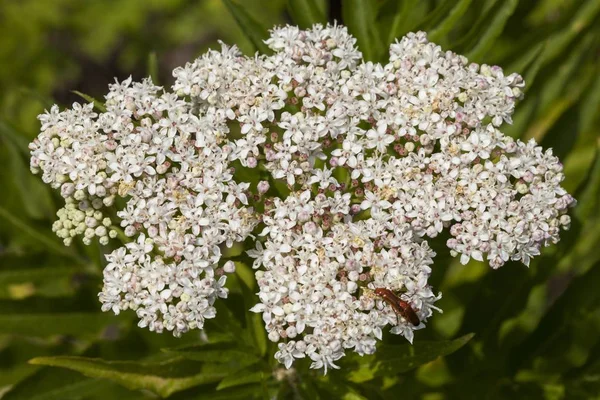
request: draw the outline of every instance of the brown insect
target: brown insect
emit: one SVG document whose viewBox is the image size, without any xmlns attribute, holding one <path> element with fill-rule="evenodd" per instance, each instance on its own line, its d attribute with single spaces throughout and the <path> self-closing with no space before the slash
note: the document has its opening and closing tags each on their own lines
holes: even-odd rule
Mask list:
<svg viewBox="0 0 600 400">
<path fill-rule="evenodd" d="M 412 325 L 417 326 L 420 324 L 419 318 L 409 303 L 399 298 L 395 293 L 388 289 L 384 288 L 376 288 L 374 291 L 376 295 L 380 296 L 385 302 L 389 304 L 397 315 L 402 317 L 411 323 Z"/>
</svg>

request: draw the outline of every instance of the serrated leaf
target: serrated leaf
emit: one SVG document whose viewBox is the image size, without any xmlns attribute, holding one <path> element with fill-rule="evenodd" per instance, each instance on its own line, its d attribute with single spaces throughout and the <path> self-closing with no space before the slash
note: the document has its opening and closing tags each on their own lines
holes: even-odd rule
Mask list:
<svg viewBox="0 0 600 400">
<path fill-rule="evenodd" d="M 232 0 L 223 0 L 223 2 L 241 29 L 254 46 L 256 50 L 264 54 L 268 54 L 272 52 L 264 42 L 268 35 L 267 29 L 263 28 L 257 20 L 247 12 L 243 6 Z"/>
<path fill-rule="evenodd" d="M 89 103 L 93 103 L 95 108 L 99 111 L 102 112 L 106 112 L 106 108 L 103 102 L 97 100 L 91 96 L 86 94 L 79 91 L 74 90 L 73 93 L 79 96 L 85 100 Z"/>
<path fill-rule="evenodd" d="M 44 337 L 56 335 L 73 335 L 77 336 L 88 335 L 95 335 L 100 334 L 108 325 L 115 325 L 124 321 L 123 317 L 117 319 L 114 315 L 103 313 L 94 313 L 67 312 L 63 313 L 41 314 L 16 314 L 0 315 L 0 334 L 21 335 L 35 337 Z"/>
<path fill-rule="evenodd" d="M 515 10 L 518 4 L 519 0 L 507 0 L 502 2 L 499 8 L 492 7 L 493 16 L 485 28 L 479 33 L 477 42 L 469 52 L 466 57 L 471 60 L 478 60 L 484 56 L 490 48 L 494 45 L 495 41 L 502 32 L 506 23 Z"/>
<path fill-rule="evenodd" d="M 451 354 L 458 350 L 473 338 L 474 334 L 467 334 L 457 339 L 448 341 L 417 342 L 413 345 L 407 343 L 403 345 L 383 345 L 379 346 L 375 355 L 362 357 L 359 365 L 356 370 L 349 372 L 348 377 L 349 380 L 356 383 L 366 382 L 379 376 L 400 374 L 436 359 L 437 357 L 444 356 Z"/>
<path fill-rule="evenodd" d="M 69 356 L 58 356 L 56 357 L 40 357 L 30 360 L 31 364 L 66 368 L 79 372 L 88 377 L 107 379 L 133 390 L 145 389 L 155 393 L 162 397 L 167 397 L 176 392 L 200 385 L 221 381 L 228 373 L 220 371 L 211 372 L 209 367 L 202 369 L 202 364 L 192 361 L 179 358 L 161 362 L 108 361 L 100 359 Z"/>
<path fill-rule="evenodd" d="M 357 39 L 359 50 L 363 53 L 365 60 L 371 61 L 375 61 L 380 54 L 382 49 L 379 36 L 376 30 L 376 14 L 374 8 L 374 2 L 367 0 L 342 0 L 342 12 L 344 22 L 350 31 Z"/>
<path fill-rule="evenodd" d="M 428 32 L 428 39 L 433 42 L 437 42 L 442 40 L 454 27 L 467 10 L 472 1 L 473 0 L 460 0 L 456 2 L 452 1 L 445 2 L 448 3 L 456 3 L 449 12 L 442 14 L 446 16 L 440 23 L 433 25 L 431 29 Z"/>
<path fill-rule="evenodd" d="M 326 15 L 318 4 L 316 0 L 287 0 L 287 8 L 295 24 L 303 29 L 310 28 L 313 24 L 320 23 L 324 24 L 327 23 Z"/>
</svg>

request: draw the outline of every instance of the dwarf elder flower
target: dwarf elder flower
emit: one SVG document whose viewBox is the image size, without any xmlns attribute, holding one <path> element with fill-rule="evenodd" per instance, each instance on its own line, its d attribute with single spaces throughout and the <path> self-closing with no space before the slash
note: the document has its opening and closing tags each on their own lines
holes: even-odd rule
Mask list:
<svg viewBox="0 0 600 400">
<path fill-rule="evenodd" d="M 105 256 L 104 287 L 99 295 L 103 310 L 135 310 L 141 327 L 178 334 L 203 326 L 206 319 L 215 317 L 217 299 L 227 297 L 226 274 L 235 272 L 235 264 L 222 255 L 222 248 L 247 240 L 254 243 L 247 252 L 256 271 L 259 301 L 251 310 L 262 314 L 270 341 L 279 342 L 275 358 L 289 368 L 297 358 L 310 357 L 313 368 L 337 368 L 336 362 L 350 349 L 360 354 L 373 354 L 385 328 L 412 341 L 415 330 L 424 328 L 440 296 L 427 284 L 435 254 L 426 242 L 447 228 L 451 236 L 446 245 L 463 264 L 474 258 L 497 269 L 510 259 L 528 263 L 545 246 L 558 241 L 560 229 L 569 226 L 567 211 L 576 202 L 560 185 L 564 177 L 559 160 L 532 141 L 524 143 L 504 135 L 499 129 L 511 116 L 525 84 L 518 74 L 505 75 L 500 67 L 469 63 L 466 58 L 429 43 L 424 32 L 411 33 L 390 46 L 389 64 L 363 62 L 355 40 L 342 25 L 317 25 L 307 31 L 291 26 L 275 28 L 266 42 L 274 54 L 244 57 L 235 46 L 210 51 L 194 61 L 172 71 L 175 81 L 170 91 L 155 85 L 150 80 L 117 82 L 108 89 L 105 112 L 96 113 L 91 103 L 60 112 L 57 106 L 41 116 L 41 133 L 31 145 L 31 170 L 60 192 L 66 203 L 52 229 L 68 244 L 78 235 L 88 245 L 96 236 L 102 245 L 117 237 L 120 229 L 131 239 Z M 381 288 L 390 290 L 415 311 L 418 325 L 406 320 L 374 293 Z"/>
</svg>

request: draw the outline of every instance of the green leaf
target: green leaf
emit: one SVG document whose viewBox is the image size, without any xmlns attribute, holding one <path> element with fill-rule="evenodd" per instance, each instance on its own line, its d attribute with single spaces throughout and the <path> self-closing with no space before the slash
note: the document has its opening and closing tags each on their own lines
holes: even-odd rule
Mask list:
<svg viewBox="0 0 600 400">
<path fill-rule="evenodd" d="M 244 298 L 244 303 L 246 310 L 246 324 L 252 336 L 257 353 L 262 357 L 266 354 L 268 345 L 266 331 L 262 317 L 260 313 L 256 313 L 248 311 L 259 301 L 255 293 L 253 293 L 254 287 L 254 279 L 248 281 L 243 279 L 244 284 L 241 285 Z M 252 271 L 247 265 L 240 265 L 243 263 L 236 263 L 236 269 L 239 276 L 240 272 L 243 276 L 244 271 L 252 273 Z"/>
<path fill-rule="evenodd" d="M 18 87 L 18 91 L 24 96 L 29 99 L 34 99 L 43 107 L 47 109 L 51 108 L 54 102 L 51 98 L 46 95 L 41 93 L 37 90 L 26 86 Z"/>
<path fill-rule="evenodd" d="M 0 218 L 3 218 L 12 224 L 17 228 L 27 234 L 45 247 L 45 248 L 54 253 L 72 258 L 79 259 L 79 257 L 69 249 L 57 242 L 54 238 L 47 235 L 44 232 L 29 225 L 25 222 L 18 218 L 8 210 L 0 206 Z"/>
<path fill-rule="evenodd" d="M 596 111 L 600 109 L 600 74 L 597 74 L 594 82 L 590 87 L 588 95 L 581 103 L 581 132 L 589 138 L 590 142 L 598 136 L 587 134 L 594 129 L 594 123 L 600 119 L 600 114 Z"/>
<path fill-rule="evenodd" d="M 535 367 L 548 372 L 565 372 L 566 367 L 573 366 L 581 366 L 586 361 L 591 348 L 599 343 L 600 335 L 600 292 L 596 289 L 600 283 L 600 264 L 597 263 L 584 274 L 575 278 L 564 275 L 563 279 L 567 281 L 568 287 L 552 305 L 541 321 L 535 327 L 535 331 L 515 350 L 516 358 L 520 365 L 529 360 L 538 360 Z"/>
<path fill-rule="evenodd" d="M 263 391 L 263 387 L 261 385 L 253 384 L 248 384 L 248 385 L 233 387 L 217 391 L 211 390 L 204 390 L 198 394 L 189 394 L 185 392 L 175 396 L 174 400 L 244 400 L 255 399 L 259 397 L 264 398 L 262 395 Z"/>
<path fill-rule="evenodd" d="M 380 54 L 382 49 L 379 36 L 376 30 L 377 25 L 375 20 L 376 16 L 373 2 L 369 0 L 342 0 L 342 9 L 343 19 L 349 30 L 357 39 L 359 49 L 363 54 L 365 59 L 369 61 L 375 61 Z"/>
<path fill-rule="evenodd" d="M 326 24 L 327 20 L 326 16 L 322 9 L 318 5 L 316 0 L 287 0 L 287 8 L 295 24 L 304 29 L 312 27 L 313 24 L 319 23 Z"/>
<path fill-rule="evenodd" d="M 2 398 L 4 400 L 54 400 L 58 399 L 63 400 L 89 400 L 96 399 L 101 400 L 109 398 L 144 399 L 150 398 L 141 393 L 137 394 L 119 386 L 101 379 L 89 379 L 76 372 L 62 369 L 48 368 L 42 368 L 34 374 L 10 389 Z"/>
<path fill-rule="evenodd" d="M 5 143 L 10 163 L 10 174 L 20 196 L 20 201 L 24 209 L 28 216 L 34 219 L 43 219 L 52 215 L 54 206 L 50 194 L 50 190 L 49 186 L 43 184 L 41 180 L 33 175 L 30 170 L 28 163 L 24 158 L 18 147 L 13 143 L 9 141 Z"/>
<path fill-rule="evenodd" d="M 148 57 L 147 66 L 147 72 L 150 77 L 155 85 L 159 85 L 160 80 L 159 79 L 159 70 L 157 53 L 153 51 L 153 52 L 149 53 Z"/>
<path fill-rule="evenodd" d="M 421 21 L 418 26 L 418 30 L 429 31 L 440 25 L 445 18 L 456 3 L 455 0 L 444 0 L 439 3 L 434 9 L 429 12 L 427 16 Z"/>
<path fill-rule="evenodd" d="M 417 0 L 403 0 L 398 10 L 394 16 L 387 40 L 387 44 L 391 43 L 398 37 L 402 34 L 408 32 L 407 26 L 407 22 L 411 14 L 411 9 L 417 5 L 419 1 Z"/>
<path fill-rule="evenodd" d="M 264 42 L 264 40 L 268 38 L 268 33 L 266 29 L 261 26 L 259 22 L 246 11 L 245 7 L 231 0 L 222 0 L 227 8 L 236 21 L 239 26 L 254 46 L 256 50 L 264 54 L 268 54 L 272 52 Z"/>
<path fill-rule="evenodd" d="M 179 347 L 171 349 L 164 349 L 165 352 L 176 354 L 187 359 L 198 361 L 221 363 L 233 362 L 240 367 L 255 363 L 259 359 L 254 354 L 254 349 L 241 346 L 240 343 L 231 341 L 224 341 L 215 343 L 203 343 Z"/>
<path fill-rule="evenodd" d="M 544 115 L 550 105 L 561 97 L 564 92 L 565 87 L 579 82 L 580 66 L 583 59 L 589 55 L 590 50 L 594 48 L 595 36 L 590 32 L 581 38 L 568 54 L 562 59 L 557 62 L 558 65 L 554 66 L 552 76 L 544 84 L 543 88 L 538 92 L 539 100 L 539 110 Z M 526 81 L 531 78 L 526 74 L 525 77 Z"/>
<path fill-rule="evenodd" d="M 587 88 L 588 93 L 582 98 L 578 104 L 580 112 L 580 129 L 577 135 L 576 141 L 568 155 L 563 159 L 565 179 L 563 185 L 567 191 L 572 192 L 584 181 L 593 167 L 596 154 L 600 145 L 595 127 L 599 118 L 597 111 L 600 107 L 600 75 L 598 75 L 593 83 Z M 581 201 L 580 201 L 575 211 L 580 212 Z M 580 199 L 580 195 L 578 192 L 576 198 Z"/>
<path fill-rule="evenodd" d="M 73 335 L 77 336 L 86 335 L 96 335 L 100 333 L 109 325 L 115 325 L 123 321 L 123 316 L 119 319 L 113 315 L 104 313 L 96 313 L 67 312 L 63 313 L 43 314 L 14 314 L 0 315 L 0 334 L 21 335 L 35 337 L 44 337 L 56 335 Z"/>
<path fill-rule="evenodd" d="M 265 355 L 267 351 L 268 342 L 267 341 L 266 329 L 263 322 L 261 314 L 253 313 L 248 311 L 247 315 L 249 318 L 250 329 L 251 329 L 256 345 L 256 348 L 261 356 Z"/>
<path fill-rule="evenodd" d="M 49 267 L 44 268 L 0 271 L 0 299 L 20 299 L 31 296 L 54 297 L 69 295 L 73 294 L 75 288 L 72 282 L 73 275 L 80 269 L 69 267 L 61 267 L 57 268 Z"/>
<path fill-rule="evenodd" d="M 493 16 L 483 31 L 479 33 L 477 42 L 467 55 L 467 58 L 471 60 L 480 60 L 489 50 L 494 44 L 499 35 L 501 34 L 509 18 L 514 12 L 518 4 L 518 0 L 508 0 L 500 2 L 501 6 L 497 9 L 492 7 Z"/>
<path fill-rule="evenodd" d="M 7 121 L 3 120 L 0 120 L 0 133 L 2 137 L 14 144 L 22 155 L 28 157 L 30 153 L 29 151 L 27 138 L 18 130 Z"/>
<path fill-rule="evenodd" d="M 564 52 L 575 38 L 581 37 L 583 30 L 592 24 L 595 18 L 600 12 L 600 2 L 596 0 L 587 0 L 586 2 L 578 6 L 576 15 L 571 19 L 570 19 L 567 27 L 559 32 L 551 36 L 548 40 L 552 44 L 545 53 L 542 60 L 543 64 L 546 64 L 563 54 Z"/>
<path fill-rule="evenodd" d="M 600 139 L 597 143 L 595 160 L 589 171 L 589 173 L 578 196 L 578 204 L 574 211 L 577 218 L 583 222 L 594 218 L 595 215 L 597 219 L 598 208 L 600 205 Z"/>
<path fill-rule="evenodd" d="M 331 398 L 346 400 L 367 400 L 367 398 L 361 395 L 347 382 L 339 379 L 335 379 L 334 377 L 329 375 L 317 380 L 316 379 L 317 387 L 322 394 L 324 399 Z"/>
<path fill-rule="evenodd" d="M 539 43 L 527 51 L 510 64 L 506 69 L 508 71 L 515 72 L 523 74 L 528 67 L 541 59 L 540 55 L 542 54 L 545 48 L 549 43 L 545 41 Z"/>
<path fill-rule="evenodd" d="M 176 392 L 200 385 L 221 381 L 228 373 L 217 370 L 212 372 L 210 368 L 202 368 L 202 364 L 192 361 L 179 358 L 158 362 L 108 361 L 92 358 L 68 356 L 59 356 L 55 357 L 40 357 L 30 360 L 30 364 L 52 366 L 70 369 L 92 378 L 104 378 L 133 390 L 145 389 L 153 392 L 162 397 L 167 397 Z"/>
<path fill-rule="evenodd" d="M 97 100 L 91 96 L 86 94 L 79 91 L 74 90 L 73 93 L 81 97 L 90 103 L 93 103 L 95 108 L 99 111 L 102 112 L 106 112 L 106 108 L 103 102 L 101 102 Z"/>
<path fill-rule="evenodd" d="M 467 334 L 457 339 L 449 341 L 445 341 L 417 342 L 413 345 L 408 343 L 401 345 L 383 345 L 379 346 L 375 355 L 362 357 L 358 368 L 348 373 L 348 379 L 353 382 L 359 383 L 368 381 L 379 376 L 391 376 L 408 371 L 426 363 L 434 360 L 438 357 L 448 355 L 458 350 L 473 338 L 474 334 Z"/>
<path fill-rule="evenodd" d="M 552 95 L 553 100 L 544 107 L 543 104 L 541 108 L 544 112 L 540 114 L 539 118 L 531 124 L 528 130 L 523 134 L 522 139 L 525 140 L 533 137 L 537 142 L 541 142 L 545 135 L 551 129 L 564 113 L 576 103 L 580 99 L 581 95 L 588 86 L 595 74 L 593 71 L 579 71 L 579 79 L 572 84 L 568 85 L 562 92 L 551 92 L 552 86 L 549 86 L 546 93 L 548 93 L 548 100 Z M 556 89 L 562 85 L 557 83 Z"/>
<path fill-rule="evenodd" d="M 543 55 L 545 51 L 548 46 L 548 42 L 544 42 L 543 46 L 539 55 L 537 55 L 532 63 L 525 72 L 524 78 L 525 84 L 524 93 L 527 93 L 532 86 L 533 88 L 533 84 L 543 64 Z"/>
<path fill-rule="evenodd" d="M 256 287 L 256 282 L 254 273 L 253 269 L 249 267 L 249 266 L 242 262 L 236 261 L 235 263 L 236 269 L 235 273 L 245 285 L 245 286 L 251 290 L 254 290 Z"/>
<path fill-rule="evenodd" d="M 217 387 L 216 390 L 221 390 L 232 387 L 244 385 L 252 383 L 259 383 L 264 381 L 270 374 L 269 369 L 263 364 L 253 364 L 231 374 L 222 380 Z"/>
<path fill-rule="evenodd" d="M 443 13 L 447 16 L 438 24 L 435 24 L 428 32 L 428 39 L 433 42 L 437 42 L 442 40 L 454 27 L 467 10 L 472 1 L 473 0 L 458 0 L 452 9 L 447 13 Z M 448 1 L 443 4 L 449 3 L 455 3 L 452 1 Z"/>
</svg>

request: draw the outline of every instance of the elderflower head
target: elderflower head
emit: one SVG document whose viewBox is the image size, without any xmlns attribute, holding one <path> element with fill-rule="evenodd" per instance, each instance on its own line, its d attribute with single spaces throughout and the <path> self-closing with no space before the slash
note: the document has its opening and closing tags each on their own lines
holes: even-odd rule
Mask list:
<svg viewBox="0 0 600 400">
<path fill-rule="evenodd" d="M 104 311 L 136 310 L 140 326 L 159 332 L 165 329 L 177 334 L 203 326 L 205 319 L 215 317 L 215 300 L 227 297 L 226 274 L 235 273 L 235 264 L 220 252 L 237 242 L 255 243 L 247 252 L 256 270 L 260 301 L 251 310 L 262 314 L 269 339 L 279 344 L 275 358 L 289 369 L 296 358 L 310 357 L 313 368 L 337 368 L 336 362 L 350 349 L 361 354 L 373 354 L 385 328 L 412 341 L 414 330 L 424 328 L 440 296 L 427 284 L 435 255 L 426 241 L 449 229 L 448 248 L 464 264 L 472 258 L 498 268 L 510 259 L 528 263 L 546 245 L 558 242 L 560 229 L 569 226 L 568 208 L 576 202 L 560 185 L 564 177 L 559 160 L 532 141 L 524 143 L 506 136 L 499 129 L 511 116 L 525 84 L 518 74 L 505 75 L 500 67 L 468 63 L 466 58 L 429 43 L 424 32 L 410 33 L 390 47 L 389 64 L 363 62 L 355 40 L 342 25 L 317 25 L 305 31 L 293 26 L 274 28 L 266 43 L 274 54 L 244 57 L 235 46 L 210 51 L 194 61 L 174 70 L 175 81 L 170 91 L 154 85 L 149 79 L 134 84 L 130 79 L 110 85 L 105 112 L 95 113 L 92 103 L 61 112 L 56 105 L 40 118 L 43 129 L 31 146 L 31 169 L 60 192 L 66 203 L 52 229 L 68 244 L 78 235 L 88 244 L 96 236 L 103 245 L 123 232 L 130 239 L 108 254 L 100 300 Z M 387 289 L 415 315 L 409 319 L 375 293 Z"/>
</svg>

